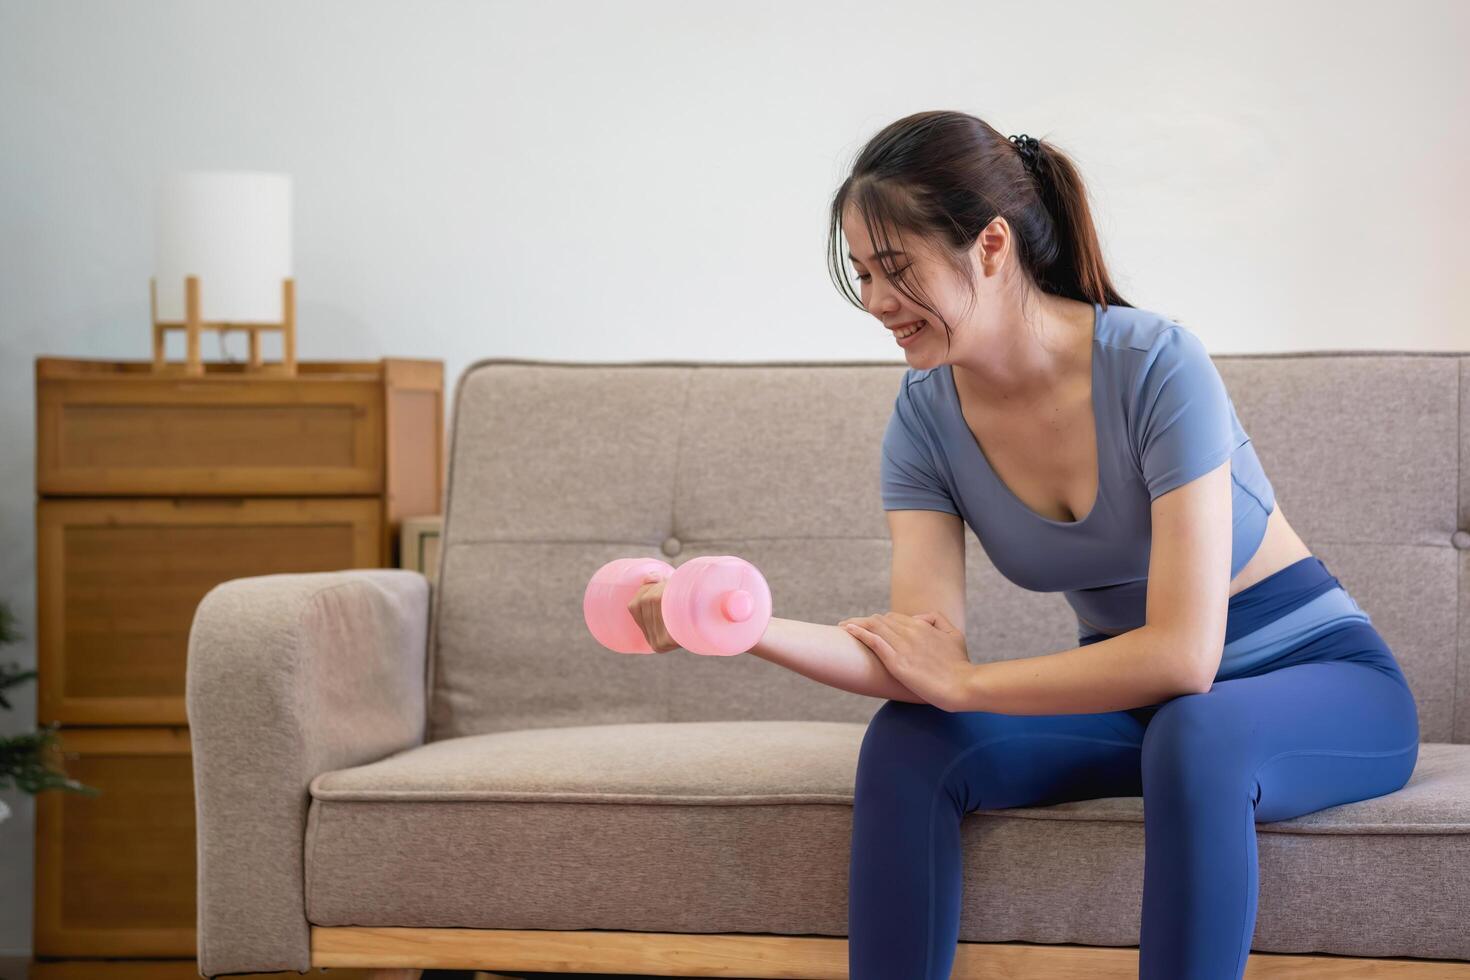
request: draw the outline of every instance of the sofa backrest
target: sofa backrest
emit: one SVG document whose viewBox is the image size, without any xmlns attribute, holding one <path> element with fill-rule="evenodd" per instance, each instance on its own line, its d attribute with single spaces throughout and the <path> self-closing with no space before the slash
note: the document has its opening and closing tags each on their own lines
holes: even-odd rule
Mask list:
<svg viewBox="0 0 1470 980">
<path fill-rule="evenodd" d="M 651 362 L 616 364 L 487 359 L 466 368 L 456 388 L 443 541 L 431 636 L 430 740 L 522 728 L 687 720 L 797 719 L 865 722 L 882 702 L 813 681 L 753 656 L 624 655 L 601 648 L 585 627 L 581 599 L 591 574 L 613 558 L 650 555 L 676 566 L 699 555 L 734 554 L 758 566 L 772 590 L 774 616 L 824 624 L 888 609 L 890 544 L 879 492 L 879 444 L 905 369 L 902 363 Z M 1214 359 L 1290 523 L 1363 607 L 1395 652 L 1417 697 L 1424 741 L 1470 741 L 1470 355 L 1450 352 L 1314 351 L 1302 353 L 1216 355 Z M 1040 655 L 1076 646 L 1075 617 L 1060 594 L 1026 592 L 999 575 L 967 527 L 967 646 L 976 662 Z"/>
</svg>

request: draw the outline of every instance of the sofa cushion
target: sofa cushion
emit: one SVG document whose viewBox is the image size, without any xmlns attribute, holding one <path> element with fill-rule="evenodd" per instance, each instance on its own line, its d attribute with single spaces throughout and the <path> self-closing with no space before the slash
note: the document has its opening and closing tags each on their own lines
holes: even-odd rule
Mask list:
<svg viewBox="0 0 1470 980">
<path fill-rule="evenodd" d="M 864 724 L 811 721 L 715 721 L 541 728 L 461 737 L 415 747 L 366 765 L 322 773 L 311 781 L 305 861 L 307 917 L 314 924 L 845 936 L 853 784 Z M 1255 950 L 1470 959 L 1464 916 L 1470 907 L 1470 745 L 1424 743 L 1411 782 L 1395 793 L 1258 826 L 1260 881 Z M 1044 806 L 974 811 L 961 826 L 965 871 L 961 940 L 1133 946 L 1138 942 L 1143 856 L 1143 800 L 1117 797 Z"/>
</svg>

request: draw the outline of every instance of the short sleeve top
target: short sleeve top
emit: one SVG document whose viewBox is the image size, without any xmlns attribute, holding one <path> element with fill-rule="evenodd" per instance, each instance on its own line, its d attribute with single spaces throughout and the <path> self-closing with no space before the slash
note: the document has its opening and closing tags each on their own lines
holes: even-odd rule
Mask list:
<svg viewBox="0 0 1470 980">
<path fill-rule="evenodd" d="M 1078 617 L 1078 636 L 1120 633 L 1144 625 L 1153 500 L 1231 460 L 1232 512 L 1232 578 L 1242 569 L 1264 538 L 1266 521 L 1275 504 L 1274 494 L 1217 369 L 1201 341 L 1187 328 L 1157 313 L 1132 307 L 1093 305 L 1092 394 L 1098 454 L 1098 487 L 1094 505 L 1081 521 L 1055 521 L 1033 511 L 1011 492 L 992 470 L 962 413 L 951 366 L 906 370 L 881 445 L 881 493 L 884 510 L 924 509 L 956 514 L 971 527 L 994 566 L 1011 582 L 1033 591 L 1062 591 Z"/>
</svg>

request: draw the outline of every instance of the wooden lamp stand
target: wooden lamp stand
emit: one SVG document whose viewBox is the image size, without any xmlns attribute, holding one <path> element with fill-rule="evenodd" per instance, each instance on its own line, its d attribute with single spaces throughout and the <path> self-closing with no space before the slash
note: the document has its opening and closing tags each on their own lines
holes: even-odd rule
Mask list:
<svg viewBox="0 0 1470 980">
<path fill-rule="evenodd" d="M 187 375 L 204 375 L 200 349 L 200 335 L 205 329 L 222 333 L 228 330 L 244 329 L 249 332 L 249 358 L 245 370 L 257 373 L 276 373 L 292 376 L 296 375 L 294 292 L 294 278 L 288 277 L 282 280 L 282 301 L 283 321 L 279 323 L 219 322 L 204 322 L 200 316 L 200 291 L 199 276 L 185 276 L 185 321 L 162 322 L 157 319 L 156 278 L 150 278 L 150 301 L 153 330 L 153 370 L 160 373 L 180 369 Z M 282 333 L 283 357 L 280 362 L 265 363 L 261 361 L 259 335 L 261 330 L 276 330 Z M 186 360 L 182 365 L 165 361 L 165 332 L 171 329 L 183 329 L 186 334 Z"/>
</svg>

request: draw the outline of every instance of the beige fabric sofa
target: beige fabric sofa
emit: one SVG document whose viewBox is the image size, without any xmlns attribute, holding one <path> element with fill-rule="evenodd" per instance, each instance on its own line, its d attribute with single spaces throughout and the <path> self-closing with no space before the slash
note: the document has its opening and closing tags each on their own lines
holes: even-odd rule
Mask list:
<svg viewBox="0 0 1470 980">
<path fill-rule="evenodd" d="M 845 977 L 846 896 L 854 771 L 865 724 L 882 702 L 820 684 L 755 657 L 627 656 L 601 649 L 584 627 L 580 600 L 591 573 L 616 556 L 661 555 L 674 566 L 701 554 L 737 554 L 757 564 L 772 586 L 776 616 L 826 624 L 888 608 L 889 541 L 878 489 L 878 446 L 904 370 L 902 363 L 563 363 L 489 359 L 469 367 L 456 388 L 442 560 L 434 590 L 419 573 L 387 569 L 272 575 L 221 583 L 199 605 L 189 644 L 187 686 L 197 801 L 200 975 L 355 966 L 771 977 Z M 1272 953 L 1425 958 L 1425 978 L 1470 975 L 1470 718 L 1470 353 L 1318 352 L 1215 358 L 1292 524 L 1367 611 L 1397 654 L 1418 701 L 1424 743 L 1413 778 L 1400 792 L 1258 827 L 1260 892 L 1252 965 L 1301 963 Z M 1143 852 L 1142 799 L 1113 798 L 972 814 L 966 817 L 963 937 L 953 976 L 1136 977 Z M 1075 646 L 1075 619 L 1059 594 L 1027 593 L 1000 577 L 968 529 L 968 646 L 975 661 L 1038 655 Z"/>
</svg>

